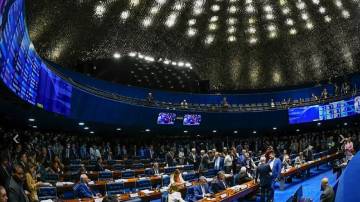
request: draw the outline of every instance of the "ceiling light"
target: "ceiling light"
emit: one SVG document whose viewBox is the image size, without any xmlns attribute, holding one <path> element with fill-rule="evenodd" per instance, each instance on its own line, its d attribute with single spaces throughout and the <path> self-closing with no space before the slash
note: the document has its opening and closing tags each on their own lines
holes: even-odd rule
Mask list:
<svg viewBox="0 0 360 202">
<path fill-rule="evenodd" d="M 30 122 L 34 122 L 36 120 L 33 118 L 29 118 L 28 121 Z"/>
<path fill-rule="evenodd" d="M 90 134 L 94 134 L 94 131 L 90 131 Z"/>
<path fill-rule="evenodd" d="M 80 126 L 84 126 L 86 124 L 83 122 L 79 122 L 78 125 Z"/>
<path fill-rule="evenodd" d="M 150 132 L 152 130 L 149 129 L 145 129 L 145 132 Z"/>
<path fill-rule="evenodd" d="M 118 131 L 119 131 L 123 130 L 120 128 L 115 129 Z"/>
<path fill-rule="evenodd" d="M 233 131 L 234 134 L 238 134 L 238 131 L 234 130 L 236 131 Z"/>
<path fill-rule="evenodd" d="M 113 54 L 113 56 L 116 60 L 117 59 L 121 58 L 121 55 L 120 54 L 116 52 L 116 53 Z"/>
<path fill-rule="evenodd" d="M 128 19 L 129 15 L 130 17 L 130 13 L 127 9 L 126 11 L 123 11 L 120 16 L 122 20 L 124 20 Z"/>
<path fill-rule="evenodd" d="M 251 133 L 256 134 L 258 132 L 255 130 Z"/>
<path fill-rule="evenodd" d="M 36 128 L 38 127 L 35 125 L 31 127 Z"/>
<path fill-rule="evenodd" d="M 88 130 L 90 128 L 88 127 L 84 127 L 84 130 Z"/>
<path fill-rule="evenodd" d="M 218 131 L 216 130 L 211 131 L 214 133 L 215 133 Z"/>
</svg>

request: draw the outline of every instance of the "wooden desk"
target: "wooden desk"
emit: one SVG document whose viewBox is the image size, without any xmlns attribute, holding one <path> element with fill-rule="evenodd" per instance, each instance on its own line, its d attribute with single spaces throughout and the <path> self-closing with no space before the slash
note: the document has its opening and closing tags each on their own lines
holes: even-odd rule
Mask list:
<svg viewBox="0 0 360 202">
<path fill-rule="evenodd" d="M 145 194 L 144 192 L 140 191 L 138 193 L 138 197 L 143 201 L 147 202 L 148 201 L 157 199 L 161 198 L 162 194 L 160 191 L 155 191 L 152 193 Z M 78 201 L 85 202 L 93 202 L 96 200 L 89 198 L 85 198 L 81 199 L 76 199 L 66 200 L 62 200 L 60 201 L 67 202 L 80 202 Z M 117 195 L 118 199 L 121 201 L 127 201 L 131 199 L 130 194 L 119 194 L 121 195 Z"/>
<path fill-rule="evenodd" d="M 260 186 L 253 181 L 255 180 L 252 180 L 248 182 L 241 185 L 246 185 L 246 188 L 241 190 L 234 190 L 233 188 L 229 188 L 219 193 L 215 194 L 215 196 L 211 198 L 205 198 L 198 201 L 201 202 L 230 202 L 246 196 L 251 193 L 256 191 L 259 187 Z"/>
</svg>

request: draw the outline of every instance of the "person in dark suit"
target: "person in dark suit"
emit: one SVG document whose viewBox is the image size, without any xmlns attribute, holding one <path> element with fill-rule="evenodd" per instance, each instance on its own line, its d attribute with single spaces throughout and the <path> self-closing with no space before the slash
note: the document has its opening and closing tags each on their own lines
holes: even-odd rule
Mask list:
<svg viewBox="0 0 360 202">
<path fill-rule="evenodd" d="M 333 188 L 329 185 L 328 178 L 323 178 L 321 182 L 321 188 L 322 192 L 320 197 L 320 201 L 323 202 L 334 202 L 335 196 Z"/>
<path fill-rule="evenodd" d="M 29 200 L 24 190 L 23 185 L 25 181 L 25 177 L 24 170 L 21 165 L 17 164 L 16 166 L 15 164 L 13 171 L 13 175 L 10 180 L 9 183 L 8 189 L 9 195 L 9 202 L 29 202 Z"/>
<path fill-rule="evenodd" d="M 194 148 L 192 148 L 190 154 L 188 155 L 187 162 L 190 164 L 194 165 L 194 169 L 197 170 L 199 166 L 199 158 L 197 154 L 196 153 L 196 149 Z"/>
<path fill-rule="evenodd" d="M 159 165 L 156 161 L 153 165 L 153 175 L 159 175 L 160 174 Z"/>
<path fill-rule="evenodd" d="M 224 158 L 221 156 L 220 155 L 217 151 L 215 154 L 214 165 L 214 169 L 220 171 L 218 170 L 223 170 L 224 166 Z"/>
<path fill-rule="evenodd" d="M 241 167 L 239 174 L 235 175 L 234 180 L 234 184 L 236 185 L 240 185 L 250 181 L 253 180 L 253 179 L 247 171 L 246 167 Z"/>
<path fill-rule="evenodd" d="M 272 177 L 271 175 L 272 171 L 269 164 L 266 164 L 266 158 L 267 157 L 263 156 L 260 158 L 260 162 L 257 168 L 256 173 L 256 182 L 259 178 L 260 182 L 261 201 L 265 201 L 266 195 L 267 192 L 271 192 L 272 190 L 272 186 L 271 188 L 272 182 Z M 274 199 L 268 198 L 267 201 L 269 202 L 273 200 Z"/>
<path fill-rule="evenodd" d="M 165 159 L 167 166 L 172 167 L 170 166 L 175 166 L 176 163 L 174 157 L 174 152 L 171 150 L 167 152 L 165 156 Z"/>
<path fill-rule="evenodd" d="M 91 189 L 88 185 L 88 184 L 90 181 L 90 180 L 86 174 L 82 174 L 80 177 L 80 182 L 73 187 L 76 197 L 83 198 L 94 198 L 96 195 Z M 101 196 L 100 194 L 96 196 Z"/>
<path fill-rule="evenodd" d="M 8 200 L 6 189 L 4 187 L 0 185 L 0 202 L 7 202 Z"/>
<path fill-rule="evenodd" d="M 194 189 L 194 195 L 195 201 L 199 200 L 207 196 L 211 196 L 213 193 L 210 188 L 207 182 L 205 177 L 204 176 L 200 176 L 199 179 L 198 184 Z"/>
<path fill-rule="evenodd" d="M 202 150 L 200 151 L 201 155 L 199 166 L 199 171 L 201 172 L 208 169 L 209 157 L 207 153 L 206 154 L 205 150 Z"/>
<path fill-rule="evenodd" d="M 11 172 L 9 168 L 9 161 L 7 156 L 5 152 L 2 152 L 0 155 L 0 184 L 4 186 L 5 186 L 6 189 L 8 185 L 11 177 Z"/>
<path fill-rule="evenodd" d="M 100 156 L 97 160 L 97 162 L 95 166 L 94 171 L 104 171 L 105 169 L 103 165 L 103 161 L 101 157 Z"/>
<path fill-rule="evenodd" d="M 275 157 L 275 152 L 273 151 L 272 150 L 269 154 L 269 164 L 272 171 L 272 182 L 271 186 L 272 188 L 270 191 L 269 196 L 272 200 L 274 197 L 275 183 L 278 181 L 280 181 L 282 167 L 282 163 L 280 159 Z"/>
<path fill-rule="evenodd" d="M 219 171 L 216 177 L 211 184 L 211 189 L 214 193 L 218 193 L 222 191 L 226 190 L 227 186 L 225 178 L 225 172 L 223 171 Z"/>
</svg>

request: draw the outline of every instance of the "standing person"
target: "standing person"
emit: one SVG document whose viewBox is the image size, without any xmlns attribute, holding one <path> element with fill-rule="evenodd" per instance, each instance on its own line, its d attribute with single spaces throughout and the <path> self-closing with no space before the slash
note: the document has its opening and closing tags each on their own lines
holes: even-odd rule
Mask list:
<svg viewBox="0 0 360 202">
<path fill-rule="evenodd" d="M 260 201 L 264 202 L 266 198 L 268 202 L 272 202 L 273 200 L 272 198 L 265 197 L 269 194 L 266 193 L 271 192 L 272 192 L 272 177 L 271 175 L 272 171 L 269 164 L 266 163 L 266 157 L 264 156 L 263 155 L 260 159 L 260 163 L 257 168 L 256 170 L 256 174 L 255 183 L 258 179 L 260 182 L 260 187 L 261 197 Z"/>
<path fill-rule="evenodd" d="M 225 155 L 224 161 L 224 165 L 225 173 L 230 174 L 232 169 L 233 158 L 230 153 L 231 152 L 226 152 Z"/>
<path fill-rule="evenodd" d="M 201 150 L 200 153 L 201 154 L 199 168 L 199 172 L 202 172 L 208 169 L 209 158 L 206 152 L 204 151 L 206 150 Z"/>
<path fill-rule="evenodd" d="M 321 182 L 321 188 L 322 192 L 320 197 L 320 201 L 323 202 L 334 202 L 335 195 L 334 192 L 333 188 L 329 185 L 328 180 L 328 178 L 323 178 Z"/>
<path fill-rule="evenodd" d="M 271 190 L 270 188 L 269 198 L 272 199 L 274 198 L 275 183 L 278 181 L 280 181 L 282 166 L 282 164 L 280 159 L 275 157 L 275 153 L 273 150 L 269 155 L 270 160 L 269 164 L 272 171 L 271 173 L 272 175 Z"/>
<path fill-rule="evenodd" d="M 344 144 L 345 155 L 346 157 L 346 161 L 350 161 L 352 159 L 354 150 L 353 143 L 351 140 L 350 136 L 349 138 L 346 138 Z"/>
<path fill-rule="evenodd" d="M 29 200 L 23 188 L 24 182 L 25 182 L 25 178 L 24 171 L 21 165 L 15 165 L 13 170 L 13 174 L 10 180 L 8 189 L 9 193 L 9 202 L 29 202 Z"/>
</svg>

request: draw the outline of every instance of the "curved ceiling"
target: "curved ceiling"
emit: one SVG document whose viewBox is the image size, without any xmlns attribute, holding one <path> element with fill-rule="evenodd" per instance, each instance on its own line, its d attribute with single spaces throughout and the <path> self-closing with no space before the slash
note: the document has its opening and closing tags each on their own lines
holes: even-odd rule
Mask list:
<svg viewBox="0 0 360 202">
<path fill-rule="evenodd" d="M 360 46 L 360 0 L 354 0 L 105 0 L 101 1 L 93 0 L 27 0 L 27 18 L 30 35 L 40 55 L 62 65 L 71 67 L 80 62 L 112 57 L 115 52 L 122 54 L 137 52 L 157 58 L 164 58 L 191 64 L 202 80 L 210 80 L 211 88 L 230 89 L 256 89 L 288 86 L 320 81 L 343 76 L 359 70 Z"/>
</svg>

